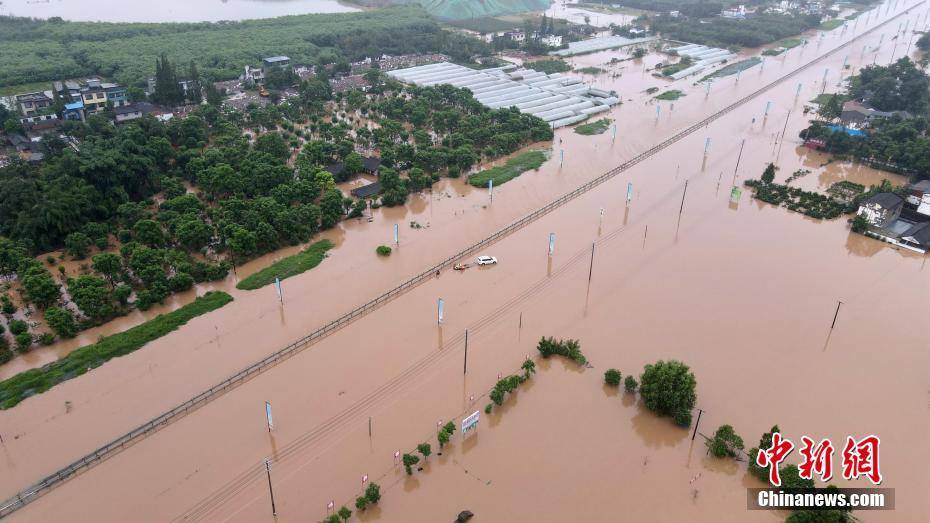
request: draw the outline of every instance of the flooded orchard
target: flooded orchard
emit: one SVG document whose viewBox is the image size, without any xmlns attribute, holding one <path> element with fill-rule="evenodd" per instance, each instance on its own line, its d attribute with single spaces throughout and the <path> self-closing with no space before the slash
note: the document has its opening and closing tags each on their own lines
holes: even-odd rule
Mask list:
<svg viewBox="0 0 930 523">
<path fill-rule="evenodd" d="M 846 54 L 852 67 L 888 61 L 894 51 L 888 38 L 875 56 L 870 50 L 903 16 L 771 88 L 707 126 L 487 248 L 500 264 L 457 272 L 447 270 L 42 496 L 10 517 L 18 521 L 146 520 L 273 521 L 263 460 L 270 458 L 278 521 L 321 520 L 330 501 L 351 506 L 365 474 L 382 485 L 382 502 L 359 515 L 362 521 L 442 521 L 468 508 L 482 521 L 599 520 L 779 521 L 785 514 L 746 510 L 745 487 L 760 486 L 741 463 L 708 458 L 701 439 L 644 409 L 638 399 L 603 387 L 603 371 L 612 366 L 637 377 L 646 363 L 672 358 L 686 362 L 695 374 L 703 435 L 729 422 L 751 447 L 775 423 L 795 441 L 802 435 L 839 441 L 874 433 L 882 437 L 883 486 L 896 488 L 897 510 L 854 513 L 866 521 L 927 521 L 930 478 L 918 464 L 930 457 L 926 336 L 919 327 L 930 295 L 922 257 L 849 232 L 845 219 L 820 221 L 752 200 L 747 189 L 736 203 L 730 201 L 731 185 L 760 175 L 767 162 L 778 162 L 780 180 L 798 169 L 811 169 L 799 186 L 819 190 L 841 178 L 869 184 L 896 177 L 860 166 L 832 162 L 799 146 L 798 132 L 808 124 L 801 107 L 820 92 L 825 69 L 828 88 L 837 82 Z M 740 75 L 716 80 L 708 94 L 693 79 L 670 82 L 631 72 L 611 80 L 625 102 L 610 112 L 618 131 L 590 137 L 558 129 L 548 163 L 495 189 L 494 200 L 460 180 L 444 180 L 402 208 L 376 209 L 372 220 L 349 221 L 327 235 L 337 246 L 318 268 L 285 281 L 283 307 L 271 286 L 253 292 L 233 291 L 236 301 L 133 353 L 1 412 L 0 494 L 6 497 L 457 251 L 852 38 L 886 18 L 861 15 L 857 30 L 838 29 Z M 477 433 L 463 440 L 457 431 L 451 446 L 409 478 L 393 457 L 427 440 L 435 445 L 435 425 L 482 409 L 499 374 L 514 373 L 542 335 L 578 339 L 593 368 L 582 369 L 557 359 L 537 360 L 538 374 L 480 422 Z M 657 112 L 642 91 L 652 86 L 685 91 L 685 97 Z M 375 246 L 392 242 L 393 224 L 400 223 L 400 243 L 389 258 L 375 257 Z M 274 407 L 274 432 L 265 425 L 264 401 Z M 445 300 L 445 321 L 437 325 L 436 304 Z M 610 61 L 609 51 L 574 60 Z M 547 257 L 548 233 L 556 233 L 555 254 Z M 465 328 L 469 331 L 467 373 L 463 373 Z M 830 328 L 838 299 L 844 303 L 834 329 Z M 270 257 L 238 272 L 240 276 L 269 262 Z M 626 205 L 627 182 L 633 184 L 634 200 Z"/>
</svg>

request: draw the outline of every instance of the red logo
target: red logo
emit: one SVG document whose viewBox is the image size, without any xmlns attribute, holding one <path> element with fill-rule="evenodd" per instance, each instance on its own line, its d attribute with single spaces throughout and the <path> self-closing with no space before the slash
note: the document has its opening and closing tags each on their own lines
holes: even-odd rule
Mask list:
<svg viewBox="0 0 930 523">
<path fill-rule="evenodd" d="M 880 438 L 874 435 L 870 435 L 858 441 L 849 435 L 843 451 L 843 477 L 848 480 L 855 479 L 862 475 L 868 477 L 873 484 L 878 485 L 882 480 L 879 463 L 879 452 Z"/>
<path fill-rule="evenodd" d="M 803 446 L 799 451 L 805 460 L 799 466 L 799 476 L 804 479 L 812 479 L 814 473 L 818 474 L 824 482 L 829 481 L 833 475 L 833 471 L 832 467 L 834 447 L 829 439 L 821 440 L 814 448 L 814 443 L 812 439 L 806 436 L 801 436 Z"/>
<path fill-rule="evenodd" d="M 781 485 L 781 481 L 779 473 L 778 466 L 794 448 L 794 444 L 789 440 L 783 439 L 780 433 L 776 432 L 772 434 L 773 439 L 771 448 L 767 449 L 760 449 L 756 457 L 756 464 L 761 467 L 770 466 L 769 479 L 771 484 L 777 487 Z"/>
</svg>

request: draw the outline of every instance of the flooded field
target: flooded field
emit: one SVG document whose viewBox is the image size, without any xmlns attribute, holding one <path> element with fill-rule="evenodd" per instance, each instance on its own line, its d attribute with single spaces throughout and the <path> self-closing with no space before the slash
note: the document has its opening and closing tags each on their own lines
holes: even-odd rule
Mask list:
<svg viewBox="0 0 930 523">
<path fill-rule="evenodd" d="M 168 0 L 155 3 L 137 2 L 128 3 L 118 0 L 4 0 L 0 5 L 0 15 L 27 17 L 44 19 L 56 17 L 72 21 L 132 22 L 191 22 L 271 18 L 281 16 L 314 13 L 352 12 L 359 9 L 341 3 L 337 0 Z"/>
<path fill-rule="evenodd" d="M 741 464 L 707 458 L 701 440 L 644 410 L 635 398 L 603 389 L 603 371 L 610 366 L 638 376 L 644 364 L 663 358 L 681 358 L 697 376 L 702 433 L 731 423 L 751 447 L 774 422 L 791 438 L 880 435 L 885 486 L 897 489 L 897 511 L 857 513 L 865 521 L 927 521 L 930 478 L 919 465 L 930 453 L 923 434 L 928 430 L 927 337 L 920 328 L 930 289 L 922 274 L 926 258 L 850 233 L 844 219 L 822 222 L 751 200 L 747 190 L 737 204 L 729 201 L 731 184 L 758 177 L 767 162 L 778 162 L 780 180 L 799 168 L 811 169 L 797 184 L 819 189 L 841 179 L 873 184 L 892 175 L 833 161 L 800 147 L 797 133 L 807 124 L 801 106 L 820 92 L 825 68 L 834 85 L 846 54 L 854 67 L 871 62 L 881 29 L 839 51 L 640 164 L 493 245 L 487 252 L 501 260 L 497 266 L 445 272 L 39 498 L 9 519 L 19 521 L 113 521 L 138 520 L 273 521 L 262 459 L 270 458 L 279 521 L 320 520 L 329 502 L 351 505 L 364 473 L 383 485 L 383 500 L 362 521 L 444 521 L 469 508 L 480 521 L 598 520 L 777 521 L 783 514 L 745 511 L 745 487 L 757 485 Z M 618 132 L 588 137 L 560 128 L 545 166 L 495 189 L 494 200 L 460 180 L 445 180 L 400 208 L 375 210 L 373 222 L 351 220 L 327 235 L 336 245 L 331 257 L 313 271 L 284 281 L 284 307 L 271 288 L 234 293 L 236 301 L 131 354 L 0 413 L 0 496 L 4 498 L 427 267 L 842 43 L 878 20 L 861 15 L 857 32 L 839 29 L 741 75 L 716 81 L 708 95 L 693 79 L 670 82 L 632 71 L 610 81 L 626 102 L 610 112 Z M 594 368 L 579 370 L 558 360 L 539 362 L 540 372 L 465 442 L 456 434 L 453 447 L 409 479 L 392 458 L 433 437 L 436 424 L 482 408 L 498 374 L 514 372 L 542 335 L 578 338 Z M 654 85 L 683 90 L 687 96 L 657 112 L 641 92 Z M 401 224 L 400 244 L 389 258 L 375 257 L 374 247 L 391 243 L 393 223 Z M 886 63 L 894 51 L 888 37 L 902 18 L 889 24 L 876 61 Z M 274 406 L 275 431 L 265 427 L 264 401 Z M 277 253 L 238 271 L 242 276 L 287 253 Z M 468 373 L 463 375 L 464 329 L 469 328 Z M 437 326 L 436 301 L 445 299 L 445 322 Z M 550 232 L 557 233 L 555 256 L 545 255 Z M 829 327 L 838 299 L 844 304 L 834 330 Z M 609 62 L 610 52 L 574 59 Z M 627 182 L 634 184 L 634 201 L 625 204 Z M 746 141 L 738 170 L 734 169 L 741 140 Z"/>
</svg>

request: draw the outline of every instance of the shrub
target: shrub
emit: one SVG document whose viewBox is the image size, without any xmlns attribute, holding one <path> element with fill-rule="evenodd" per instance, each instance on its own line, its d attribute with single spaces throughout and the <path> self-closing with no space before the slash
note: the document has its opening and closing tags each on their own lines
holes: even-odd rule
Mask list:
<svg viewBox="0 0 930 523">
<path fill-rule="evenodd" d="M 376 482 L 371 482 L 366 489 L 365 493 L 365 497 L 369 504 L 377 504 L 381 497 L 380 491 L 380 487 Z"/>
<path fill-rule="evenodd" d="M 492 403 L 488 403 L 485 408 L 484 411 L 486 414 L 490 414 L 492 411 L 493 405 Z"/>
<path fill-rule="evenodd" d="M 14 335 L 18 335 L 24 333 L 28 331 L 28 325 L 25 321 L 19 320 L 10 320 L 9 325 L 10 332 Z"/>
<path fill-rule="evenodd" d="M 4 338 L 3 342 L 0 346 L 0 365 L 1 365 L 9 361 L 13 356 L 13 352 L 9 349 L 8 344 Z"/>
<path fill-rule="evenodd" d="M 611 386 L 619 386 L 622 376 L 620 371 L 616 369 L 612 368 L 606 371 L 604 375 L 605 383 Z"/>
<path fill-rule="evenodd" d="M 376 253 L 381 256 L 389 256 L 392 252 L 392 248 L 388 246 L 384 245 L 381 245 L 376 248 Z"/>
<path fill-rule="evenodd" d="M 588 362 L 580 350 L 580 343 L 576 340 L 556 340 L 551 337 L 542 337 L 536 348 L 545 359 L 554 354 L 563 356 L 571 359 L 580 365 L 584 365 Z"/>
<path fill-rule="evenodd" d="M 407 474 L 410 475 L 412 474 L 412 466 L 417 464 L 419 462 L 419 458 L 414 455 L 405 453 L 402 457 L 403 464 Z"/>
<path fill-rule="evenodd" d="M 706 441 L 706 445 L 711 454 L 717 457 L 737 457 L 740 451 L 744 450 L 744 444 L 742 439 L 735 431 L 731 425 L 726 424 L 719 427 L 715 433 L 713 438 Z"/>
<path fill-rule="evenodd" d="M 49 332 L 45 332 L 38 336 L 38 340 L 41 345 L 47 346 L 52 344 L 55 340 L 55 335 Z"/>
<path fill-rule="evenodd" d="M 365 510 L 368 504 L 368 501 L 366 497 L 362 496 L 358 497 L 355 502 L 355 506 L 357 510 L 361 511 Z"/>
<path fill-rule="evenodd" d="M 59 336 L 63 338 L 73 338 L 77 331 L 77 327 L 75 323 L 73 314 L 68 309 L 56 307 L 49 307 L 45 313 L 45 319 L 49 327 Z"/>
<path fill-rule="evenodd" d="M 691 412 L 696 401 L 696 381 L 688 366 L 676 360 L 671 360 L 667 362 L 661 360 L 654 364 L 646 365 L 640 380 L 640 393 L 647 408 L 660 415 L 672 416 L 677 424 L 684 426 L 689 426 L 691 421 Z"/>
<path fill-rule="evenodd" d="M 632 376 L 628 375 L 624 381 L 624 387 L 627 393 L 635 393 L 638 386 L 637 380 Z"/>
<path fill-rule="evenodd" d="M 23 332 L 15 336 L 16 345 L 19 352 L 24 352 L 28 351 L 31 346 L 33 342 L 33 338 L 31 334 L 27 332 Z"/>
</svg>

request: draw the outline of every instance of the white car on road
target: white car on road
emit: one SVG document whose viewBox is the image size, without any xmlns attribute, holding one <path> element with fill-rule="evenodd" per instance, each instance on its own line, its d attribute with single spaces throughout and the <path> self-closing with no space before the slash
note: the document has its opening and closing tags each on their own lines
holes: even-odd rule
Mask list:
<svg viewBox="0 0 930 523">
<path fill-rule="evenodd" d="M 479 265 L 492 265 L 497 263 L 497 259 L 495 257 L 482 255 L 477 257 L 476 262 Z"/>
</svg>

